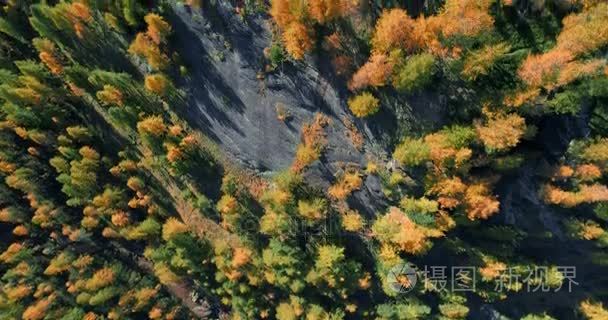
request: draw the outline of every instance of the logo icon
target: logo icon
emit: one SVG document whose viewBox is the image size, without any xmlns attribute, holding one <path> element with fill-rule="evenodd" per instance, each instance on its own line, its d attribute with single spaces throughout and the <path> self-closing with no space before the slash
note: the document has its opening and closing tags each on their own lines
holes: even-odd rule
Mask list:
<svg viewBox="0 0 608 320">
<path fill-rule="evenodd" d="M 399 293 L 406 293 L 412 290 L 415 286 L 417 282 L 417 275 L 414 264 L 407 263 L 403 264 L 399 264 L 389 270 L 387 281 L 391 289 Z"/>
</svg>

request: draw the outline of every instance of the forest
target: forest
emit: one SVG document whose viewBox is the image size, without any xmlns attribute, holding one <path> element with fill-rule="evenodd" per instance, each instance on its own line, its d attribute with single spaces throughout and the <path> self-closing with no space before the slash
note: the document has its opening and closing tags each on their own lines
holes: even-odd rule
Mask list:
<svg viewBox="0 0 608 320">
<path fill-rule="evenodd" d="M 177 320 L 181 319 L 374 320 L 608 320 L 608 2 L 604 0 L 0 0 L 0 320 Z"/>
</svg>

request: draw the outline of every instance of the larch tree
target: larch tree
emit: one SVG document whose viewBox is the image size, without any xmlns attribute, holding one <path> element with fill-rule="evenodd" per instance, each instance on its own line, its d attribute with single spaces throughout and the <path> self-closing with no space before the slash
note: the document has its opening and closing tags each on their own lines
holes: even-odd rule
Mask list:
<svg viewBox="0 0 608 320">
<path fill-rule="evenodd" d="M 348 100 L 348 106 L 355 116 L 360 117 L 366 117 L 372 115 L 378 111 L 380 107 L 380 103 L 378 99 L 368 92 L 364 92 Z"/>
<path fill-rule="evenodd" d="M 414 29 L 414 20 L 410 18 L 406 11 L 402 9 L 391 9 L 383 11 L 377 22 L 371 42 L 373 51 L 380 54 L 388 54 L 391 50 L 401 48 L 410 51 L 417 49 L 417 45 L 412 37 Z"/>
<path fill-rule="evenodd" d="M 308 4 L 310 16 L 314 19 L 320 24 L 323 24 L 331 20 L 343 15 L 347 9 L 347 1 L 341 0 L 308 0 Z"/>
<path fill-rule="evenodd" d="M 166 37 L 170 34 L 171 30 L 171 26 L 159 15 L 152 13 L 148 13 L 144 18 L 148 26 L 146 34 L 156 45 L 160 45 L 161 43 L 165 41 Z"/>
<path fill-rule="evenodd" d="M 367 62 L 358 70 L 354 74 L 348 84 L 349 89 L 352 91 L 358 90 L 370 86 L 379 87 L 385 85 L 392 73 L 395 61 L 385 54 L 373 54 Z"/>
<path fill-rule="evenodd" d="M 480 139 L 484 144 L 487 150 L 494 151 L 503 151 L 516 146 L 524 135 L 526 128 L 525 119 L 514 113 L 507 115 L 500 115 L 490 118 L 484 126 L 480 124 L 476 126 L 476 129 Z"/>
<path fill-rule="evenodd" d="M 284 31 L 282 36 L 285 47 L 287 51 L 291 56 L 297 60 L 301 60 L 307 52 L 312 49 L 312 40 L 309 35 L 309 32 L 307 28 L 304 24 L 300 22 L 295 21 L 290 23 Z"/>
</svg>

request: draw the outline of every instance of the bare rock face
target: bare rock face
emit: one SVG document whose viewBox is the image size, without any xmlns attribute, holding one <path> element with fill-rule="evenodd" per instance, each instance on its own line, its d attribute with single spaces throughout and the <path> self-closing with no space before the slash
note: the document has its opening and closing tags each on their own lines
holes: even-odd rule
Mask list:
<svg viewBox="0 0 608 320">
<path fill-rule="evenodd" d="M 351 115 L 346 105 L 346 90 L 335 85 L 337 81 L 330 75 L 310 66 L 313 62 L 281 66 L 271 73 L 262 73 L 265 65 L 264 48 L 271 44 L 271 34 L 266 20 L 261 17 L 250 17 L 244 22 L 227 2 L 219 2 L 210 10 L 203 10 L 204 14 L 180 5 L 175 5 L 171 23 L 174 29 L 172 47 L 176 48 L 190 74 L 182 85 L 188 94 L 187 110 L 182 111 L 192 126 L 200 129 L 214 140 L 240 163 L 263 174 L 278 171 L 289 167 L 294 159 L 296 147 L 300 142 L 300 130 L 303 124 L 311 121 L 318 112 L 330 117 L 330 123 L 325 129 L 328 143 L 321 160 L 314 163 L 306 174 L 321 186 L 328 186 L 334 179 L 333 174 L 346 164 L 363 167 L 367 161 L 364 152 L 358 151 L 347 136 L 345 123 L 353 123 L 363 135 L 366 149 L 375 142 L 369 130 L 363 123 Z M 374 210 L 370 200 L 378 198 L 363 188 L 358 193 L 368 210 Z M 277 108 L 284 108 L 288 114 L 288 119 L 284 121 L 278 119 Z"/>
<path fill-rule="evenodd" d="M 182 62 L 188 70 L 188 75 L 180 85 L 188 94 L 187 110 L 180 111 L 193 127 L 200 129 L 232 156 L 234 161 L 265 175 L 288 168 L 294 159 L 302 125 L 313 120 L 316 113 L 322 113 L 329 117 L 331 123 L 325 128 L 328 144 L 321 158 L 306 170 L 307 181 L 324 188 L 330 185 L 345 166 L 365 167 L 370 157 L 381 159 L 386 157 L 385 146 L 393 142 L 398 123 L 422 123 L 422 118 L 433 118 L 431 122 L 437 122 L 442 99 L 422 94 L 415 97 L 389 99 L 391 106 L 382 106 L 381 110 L 370 122 L 354 118 L 346 104 L 348 93 L 343 79 L 337 79 L 329 66 L 329 59 L 320 54 L 300 63 L 286 63 L 270 73 L 263 72 L 266 64 L 263 50 L 271 44 L 269 18 L 258 15 L 249 15 L 245 19 L 235 13 L 235 9 L 228 1 L 219 1 L 201 10 L 196 10 L 175 3 L 170 19 L 174 31 L 171 46 L 176 49 Z M 367 177 L 360 191 L 355 192 L 352 205 L 368 214 L 372 214 L 383 208 L 379 178 Z M 364 147 L 358 151 L 346 133 L 353 125 L 363 135 Z M 277 108 L 283 108 L 290 116 L 285 122 L 278 119 Z"/>
</svg>

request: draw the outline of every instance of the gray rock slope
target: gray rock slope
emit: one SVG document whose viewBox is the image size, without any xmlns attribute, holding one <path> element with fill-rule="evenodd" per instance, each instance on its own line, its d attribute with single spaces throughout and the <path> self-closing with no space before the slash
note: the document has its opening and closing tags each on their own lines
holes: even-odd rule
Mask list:
<svg viewBox="0 0 608 320">
<path fill-rule="evenodd" d="M 322 157 L 307 170 L 307 178 L 320 186 L 327 187 L 335 178 L 333 174 L 346 164 L 364 167 L 367 160 L 367 153 L 358 151 L 347 136 L 344 120 L 354 122 L 365 137 L 365 150 L 370 150 L 375 140 L 371 129 L 350 114 L 346 105 L 345 89 L 335 85 L 335 79 L 313 67 L 314 61 L 280 67 L 274 72 L 260 77 L 264 64 L 264 49 L 271 43 L 271 34 L 267 21 L 261 17 L 252 17 L 242 20 L 228 3 L 218 2 L 213 8 L 202 13 L 180 5 L 175 5 L 171 19 L 174 37 L 172 47 L 176 48 L 183 63 L 188 69 L 189 75 L 182 85 L 188 95 L 186 117 L 193 127 L 199 128 L 232 156 L 235 161 L 262 174 L 272 173 L 289 167 L 293 161 L 296 148 L 300 141 L 300 130 L 302 125 L 312 120 L 318 111 L 330 116 L 331 124 L 326 128 L 328 146 Z M 355 194 L 354 205 L 371 214 L 382 204 L 378 202 L 380 190 L 379 182 L 374 178 L 368 178 L 363 188 Z M 277 120 L 276 104 L 284 105 L 290 114 L 290 120 L 285 122 Z"/>
</svg>

